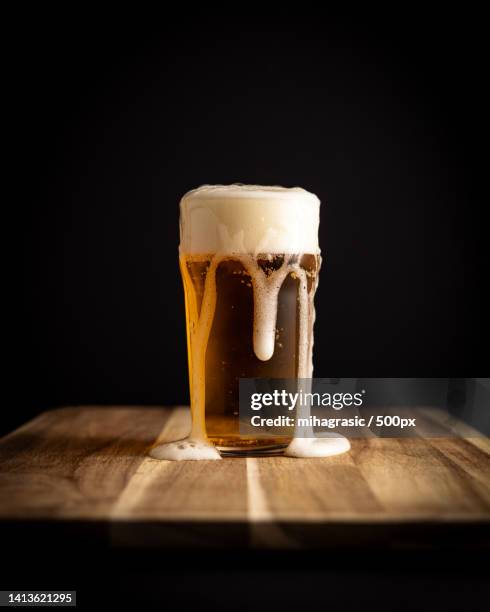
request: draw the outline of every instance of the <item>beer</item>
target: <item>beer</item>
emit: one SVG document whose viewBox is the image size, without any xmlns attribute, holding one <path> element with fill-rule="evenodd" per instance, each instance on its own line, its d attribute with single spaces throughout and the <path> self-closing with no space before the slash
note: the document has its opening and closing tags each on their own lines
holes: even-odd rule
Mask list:
<svg viewBox="0 0 490 612">
<path fill-rule="evenodd" d="M 187 303 L 187 326 L 190 346 L 194 341 L 192 331 L 198 328 L 208 274 L 214 274 L 215 307 L 206 347 L 196 346 L 197 351 L 205 351 L 204 376 L 196 376 L 191 358 L 189 362 L 190 379 L 198 378 L 198 386 L 192 392 L 204 400 L 204 425 L 208 437 L 221 451 L 230 452 L 244 450 L 270 450 L 285 446 L 289 441 L 287 437 L 256 438 L 239 434 L 239 378 L 280 378 L 293 379 L 298 376 L 301 368 L 300 333 L 300 273 L 305 275 L 307 295 L 313 297 L 320 263 L 319 254 L 262 253 L 256 256 L 245 257 L 239 254 L 182 254 L 180 261 Z M 275 309 L 269 315 L 271 319 L 271 338 L 261 342 L 267 346 L 254 349 L 254 300 L 256 309 Z M 276 300 L 277 304 L 261 304 L 253 295 L 260 290 L 257 278 L 270 279 L 275 273 L 280 275 Z M 212 262 L 217 256 L 221 261 L 212 269 Z M 264 295 L 265 300 L 272 298 Z M 198 410 L 203 410 L 201 403 Z"/>
<path fill-rule="evenodd" d="M 158 459 L 220 459 L 222 454 L 247 454 L 284 451 L 291 456 L 324 456 L 343 452 L 350 447 L 346 438 L 316 439 L 308 432 L 294 430 L 294 437 L 273 435 L 268 437 L 241 434 L 239 428 L 239 382 L 240 378 L 309 379 L 312 375 L 313 326 L 315 317 L 314 300 L 321 260 L 318 243 L 319 201 L 315 195 L 300 188 L 267 187 L 236 185 L 206 185 L 186 193 L 180 203 L 180 265 L 185 294 L 192 428 L 189 438 L 155 447 L 150 454 Z"/>
</svg>

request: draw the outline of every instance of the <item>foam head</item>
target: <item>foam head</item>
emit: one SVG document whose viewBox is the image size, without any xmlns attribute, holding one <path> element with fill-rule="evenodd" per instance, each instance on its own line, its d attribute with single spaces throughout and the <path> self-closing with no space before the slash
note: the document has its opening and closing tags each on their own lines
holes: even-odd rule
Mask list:
<svg viewBox="0 0 490 612">
<path fill-rule="evenodd" d="M 204 185 L 185 194 L 180 203 L 180 252 L 190 254 L 227 253 L 235 254 L 284 253 L 319 253 L 318 234 L 320 201 L 317 196 L 301 188 L 268 187 L 234 184 L 232 185 Z"/>
</svg>

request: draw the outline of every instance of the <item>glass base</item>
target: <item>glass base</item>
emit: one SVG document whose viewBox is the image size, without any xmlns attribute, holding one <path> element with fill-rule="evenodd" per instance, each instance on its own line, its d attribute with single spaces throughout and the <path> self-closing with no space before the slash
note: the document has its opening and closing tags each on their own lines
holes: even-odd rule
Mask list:
<svg viewBox="0 0 490 612">
<path fill-rule="evenodd" d="M 250 457 L 267 456 L 282 455 L 290 442 L 291 438 L 287 436 L 273 436 L 260 438 L 249 436 L 242 436 L 236 433 L 223 435 L 209 435 L 209 439 L 223 457 Z"/>
<path fill-rule="evenodd" d="M 274 456 L 280 456 L 284 454 L 284 452 L 288 445 L 285 443 L 283 444 L 266 445 L 254 447 L 233 447 L 217 445 L 215 446 L 223 457 L 251 457 Z"/>
</svg>

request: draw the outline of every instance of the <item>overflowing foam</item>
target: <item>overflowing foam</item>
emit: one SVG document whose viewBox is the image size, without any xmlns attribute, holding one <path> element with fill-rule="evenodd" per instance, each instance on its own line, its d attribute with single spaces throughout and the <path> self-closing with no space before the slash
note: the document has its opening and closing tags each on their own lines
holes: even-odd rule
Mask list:
<svg viewBox="0 0 490 612">
<path fill-rule="evenodd" d="M 195 314 L 196 323 L 190 330 L 191 392 L 192 432 L 188 439 L 158 446 L 150 452 L 153 458 L 175 460 L 198 459 L 220 459 L 220 454 L 207 438 L 205 423 L 205 364 L 207 346 L 217 303 L 216 270 L 221 262 L 230 259 L 240 262 L 251 278 L 254 300 L 253 346 L 256 357 L 266 362 L 274 355 L 278 296 L 285 278 L 291 273 L 298 279 L 299 335 L 297 376 L 299 380 L 311 379 L 313 372 L 312 358 L 314 310 L 314 296 L 318 280 L 317 273 L 309 292 L 306 273 L 299 263 L 302 253 L 318 254 L 319 200 L 315 195 L 299 188 L 247 186 L 237 185 L 206 185 L 187 193 L 181 200 L 181 235 L 180 252 L 183 259 L 182 274 L 189 275 L 185 263 L 185 255 L 208 254 L 210 257 L 199 314 L 194 299 L 187 305 Z M 350 448 L 349 441 L 335 434 L 321 439 L 312 438 L 313 432 L 297 428 L 285 454 L 296 457 L 313 457 L 328 456 L 344 452 Z M 266 274 L 258 260 L 259 255 L 284 254 L 282 266 Z M 309 406 L 301 407 L 301 417 L 309 417 Z"/>
<path fill-rule="evenodd" d="M 290 443 L 285 451 L 285 455 L 291 457 L 303 458 L 322 457 L 332 456 L 344 453 L 350 449 L 350 444 L 349 440 L 340 434 L 332 432 L 323 432 L 322 437 L 316 438 L 304 438 L 295 436 Z"/>
<path fill-rule="evenodd" d="M 180 203 L 180 252 L 188 254 L 223 253 L 229 254 L 290 253 L 319 253 L 318 234 L 320 201 L 317 196 L 301 188 L 267 187 L 236 184 L 227 186 L 221 185 L 204 185 L 185 194 Z"/>
<path fill-rule="evenodd" d="M 215 446 L 204 440 L 195 440 L 187 438 L 182 440 L 171 442 L 157 446 L 150 451 L 150 456 L 155 459 L 161 459 L 178 461 L 185 460 L 218 460 L 222 458 Z"/>
</svg>

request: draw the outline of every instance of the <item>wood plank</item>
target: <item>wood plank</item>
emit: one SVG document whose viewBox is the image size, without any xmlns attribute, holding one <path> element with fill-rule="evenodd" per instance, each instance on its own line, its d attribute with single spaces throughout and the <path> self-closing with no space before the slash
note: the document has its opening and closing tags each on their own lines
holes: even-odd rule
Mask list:
<svg viewBox="0 0 490 612">
<path fill-rule="evenodd" d="M 434 422 L 444 426 L 448 431 L 448 437 L 454 437 L 462 439 L 476 447 L 488 456 L 490 453 L 490 439 L 466 423 L 463 422 L 452 415 L 448 414 L 448 412 L 440 408 L 434 407 L 428 408 L 421 408 L 420 413 L 424 415 L 429 419 Z"/>
<path fill-rule="evenodd" d="M 141 461 L 111 512 L 111 519 L 143 519 L 182 520 L 218 517 L 224 520 L 245 519 L 247 511 L 247 499 L 245 469 L 245 459 L 214 461 L 182 462 L 158 461 L 146 455 Z M 189 432 L 190 418 L 189 409 L 177 409 L 172 414 L 159 436 L 156 443 L 163 443 L 184 437 Z"/>
<path fill-rule="evenodd" d="M 382 509 L 349 454 L 314 460 L 277 457 L 259 459 L 247 458 L 249 501 L 249 518 L 251 525 L 251 546 L 292 547 L 326 545 L 338 540 L 330 529 L 320 529 L 321 524 L 335 525 L 338 521 L 345 522 L 353 519 L 360 522 L 366 517 L 375 517 Z M 315 529 L 305 529 L 306 524 L 315 525 Z"/>
<path fill-rule="evenodd" d="M 247 495 L 245 473 L 245 459 L 234 459 L 230 461 L 172 462 L 156 460 L 146 455 L 142 460 L 111 512 L 110 541 L 113 546 L 129 547 L 134 546 L 149 548 L 183 546 L 189 545 L 215 548 L 220 545 L 235 546 L 246 546 L 248 542 L 247 511 Z M 154 444 L 160 444 L 185 437 L 190 431 L 190 412 L 188 408 L 177 408 L 172 413 Z M 221 525 L 226 521 L 226 531 Z"/>
<path fill-rule="evenodd" d="M 488 515 L 489 507 L 484 498 L 480 495 L 471 479 L 462 477 L 443 453 L 422 438 L 379 438 L 368 440 L 358 440 L 358 444 L 353 445 L 352 453 L 355 462 L 387 515 L 393 517 L 397 515 L 406 519 L 430 518 L 444 520 L 451 518 L 455 520 Z M 488 483 L 488 474 L 482 473 L 482 478 Z M 463 441 L 458 441 L 460 446 L 464 445 Z M 479 466 L 484 469 L 483 463 Z"/>
<path fill-rule="evenodd" d="M 424 441 L 439 452 L 451 469 L 453 479 L 457 479 L 473 489 L 475 493 L 484 501 L 484 505 L 488 507 L 490 503 L 490 448 L 487 438 L 468 425 L 439 409 L 425 409 L 420 412 L 417 428 L 420 434 L 424 436 Z M 449 434 L 444 436 L 435 436 L 427 435 L 432 431 L 432 423 L 445 427 Z"/>
<path fill-rule="evenodd" d="M 268 510 L 261 518 L 271 516 L 278 520 L 309 520 L 328 519 L 341 516 L 346 519 L 353 517 L 369 517 L 383 510 L 354 461 L 351 453 L 322 459 L 296 459 L 279 457 L 256 460 L 258 468 L 258 482 L 256 486 L 262 489 L 267 500 Z M 353 446 L 357 445 L 358 441 L 354 439 Z"/>
<path fill-rule="evenodd" d="M 51 410 L 42 414 L 3 439 L 0 445 L 0 489 L 2 493 L 2 502 L 0 506 L 0 518 L 106 518 L 112 507 L 166 421 L 171 411 L 162 408 L 114 407 L 75 407 Z"/>
</svg>

